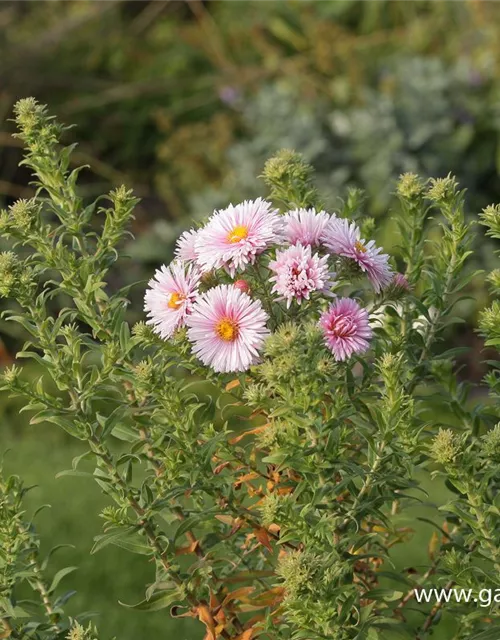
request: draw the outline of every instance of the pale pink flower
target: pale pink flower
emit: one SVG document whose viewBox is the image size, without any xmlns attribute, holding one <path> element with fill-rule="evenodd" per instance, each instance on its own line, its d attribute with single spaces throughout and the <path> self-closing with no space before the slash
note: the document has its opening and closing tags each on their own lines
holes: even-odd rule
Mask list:
<svg viewBox="0 0 500 640">
<path fill-rule="evenodd" d="M 195 247 L 198 231 L 194 229 L 191 229 L 183 232 L 176 242 L 175 255 L 178 259 L 185 261 L 196 261 L 197 257 Z"/>
<path fill-rule="evenodd" d="M 341 298 L 333 303 L 328 310 L 321 315 L 319 325 L 323 331 L 326 345 L 332 352 L 336 360 L 346 360 L 354 353 L 364 353 L 368 348 L 372 333 L 369 323 L 369 316 L 367 311 L 359 306 L 357 302 L 350 298 Z"/>
<path fill-rule="evenodd" d="M 376 291 L 379 292 L 390 284 L 392 279 L 392 272 L 389 262 L 389 255 L 381 253 L 381 249 L 377 248 L 373 240 L 367 242 L 360 237 L 360 231 L 354 222 L 350 223 L 348 219 L 332 218 L 325 229 L 322 238 L 324 244 L 330 252 L 354 260 L 367 275 Z"/>
<path fill-rule="evenodd" d="M 249 295 L 230 285 L 220 285 L 209 290 L 199 297 L 186 321 L 188 327 L 188 338 L 193 344 L 193 352 L 204 364 L 210 366 L 217 372 L 229 372 L 244 371 L 259 361 L 259 352 L 269 332 L 266 326 L 268 316 L 264 311 L 260 301 L 251 299 Z"/>
<path fill-rule="evenodd" d="M 321 238 L 326 226 L 330 219 L 330 215 L 324 211 L 316 212 L 315 208 L 309 209 L 298 209 L 290 211 L 283 216 L 283 234 L 285 239 L 291 244 L 295 244 L 299 243 L 304 246 L 309 245 L 318 247 L 321 243 Z"/>
<path fill-rule="evenodd" d="M 168 266 L 164 265 L 156 271 L 154 276 L 149 282 L 145 297 L 144 309 L 148 315 L 147 324 L 152 325 L 155 332 L 165 339 L 170 338 L 177 329 L 183 326 L 197 296 L 200 277 L 198 269 L 192 265 L 188 265 L 176 260 Z"/>
<path fill-rule="evenodd" d="M 253 264 L 257 256 L 279 239 L 278 233 L 281 227 L 281 218 L 269 202 L 259 198 L 254 201 L 246 201 L 235 206 L 231 205 L 227 208 L 215 213 L 204 228 L 199 231 L 195 245 L 198 263 L 202 269 L 206 271 L 224 267 L 233 278 L 236 270 L 244 270 L 248 264 Z"/>
<path fill-rule="evenodd" d="M 298 243 L 282 251 L 277 251 L 276 260 L 269 262 L 269 268 L 275 275 L 269 279 L 274 283 L 272 291 L 286 300 L 288 309 L 294 299 L 300 304 L 303 299 L 309 300 L 311 292 L 319 291 L 331 295 L 330 290 L 333 284 L 334 274 L 329 271 L 327 256 L 321 257 L 317 254 L 312 254 L 310 246 L 304 247 Z"/>
</svg>

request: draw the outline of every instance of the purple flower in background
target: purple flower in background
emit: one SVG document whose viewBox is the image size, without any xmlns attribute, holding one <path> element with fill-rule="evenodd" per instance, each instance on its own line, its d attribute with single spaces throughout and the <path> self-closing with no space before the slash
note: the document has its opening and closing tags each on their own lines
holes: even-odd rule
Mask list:
<svg viewBox="0 0 500 640">
<path fill-rule="evenodd" d="M 239 101 L 241 97 L 241 93 L 239 89 L 235 87 L 229 85 L 225 85 L 219 89 L 218 94 L 221 101 L 225 104 L 229 106 L 233 106 Z"/>
</svg>

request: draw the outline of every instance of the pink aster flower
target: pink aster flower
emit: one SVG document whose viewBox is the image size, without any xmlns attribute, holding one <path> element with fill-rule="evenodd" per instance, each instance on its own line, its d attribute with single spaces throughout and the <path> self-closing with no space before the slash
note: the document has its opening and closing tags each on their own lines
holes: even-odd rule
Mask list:
<svg viewBox="0 0 500 640">
<path fill-rule="evenodd" d="M 381 249 L 377 248 L 373 240 L 367 242 L 360 238 L 360 231 L 356 224 L 346 219 L 332 218 L 325 228 L 322 239 L 327 249 L 332 253 L 354 260 L 367 275 L 376 291 L 379 292 L 390 284 L 392 280 L 392 272 L 389 262 L 389 255 L 381 253 Z"/>
<path fill-rule="evenodd" d="M 369 323 L 369 316 L 367 311 L 359 306 L 357 302 L 350 298 L 341 298 L 333 303 L 328 310 L 321 315 L 319 325 L 323 331 L 326 345 L 332 352 L 336 360 L 346 360 L 354 353 L 364 353 L 369 347 L 369 343 L 372 333 Z"/>
<path fill-rule="evenodd" d="M 177 329 L 183 326 L 197 296 L 200 276 L 199 271 L 191 265 L 186 266 L 180 261 L 174 261 L 168 266 L 164 265 L 156 271 L 154 276 L 149 282 L 145 297 L 144 309 L 148 315 L 147 323 L 153 326 L 155 332 L 165 339 L 170 338 Z"/>
<path fill-rule="evenodd" d="M 265 338 L 269 333 L 266 324 L 268 317 L 258 300 L 253 301 L 249 295 L 230 285 L 219 285 L 203 294 L 195 303 L 191 314 L 187 317 L 188 337 L 193 344 L 193 351 L 204 364 L 210 366 L 217 372 L 227 372 L 244 371 L 259 361 L 259 350 L 262 346 Z"/>
<path fill-rule="evenodd" d="M 309 245 L 318 247 L 321 243 L 321 238 L 326 226 L 330 219 L 330 215 L 324 211 L 317 212 L 314 208 L 311 209 L 298 209 L 288 212 L 283 218 L 284 238 L 291 244 L 295 244 L 299 243 L 304 246 Z"/>
<path fill-rule="evenodd" d="M 281 220 L 276 209 L 268 202 L 259 198 L 254 201 L 246 201 L 235 206 L 229 204 L 228 208 L 215 213 L 204 228 L 199 231 L 195 246 L 198 262 L 201 268 L 206 271 L 224 267 L 233 278 L 237 269 L 244 270 L 248 264 L 252 264 L 255 260 L 256 256 L 279 239 L 278 232 L 281 226 Z"/>
<path fill-rule="evenodd" d="M 269 268 L 276 274 L 269 279 L 275 283 L 271 292 L 276 293 L 287 301 L 287 309 L 295 298 L 300 305 L 303 299 L 309 300 L 311 292 L 318 291 L 328 294 L 333 282 L 334 274 L 329 271 L 327 256 L 321 257 L 317 254 L 312 255 L 310 246 L 303 247 L 300 243 L 281 251 L 277 251 L 276 260 L 269 262 Z"/>
<path fill-rule="evenodd" d="M 195 247 L 198 231 L 193 229 L 183 232 L 177 241 L 175 251 L 176 258 L 185 261 L 195 261 L 197 257 Z"/>
</svg>

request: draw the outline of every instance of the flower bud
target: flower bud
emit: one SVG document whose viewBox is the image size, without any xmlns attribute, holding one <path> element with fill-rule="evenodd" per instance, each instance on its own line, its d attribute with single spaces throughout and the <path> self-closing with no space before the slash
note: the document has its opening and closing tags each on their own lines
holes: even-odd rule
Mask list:
<svg viewBox="0 0 500 640">
<path fill-rule="evenodd" d="M 46 118 L 46 110 L 44 106 L 39 104 L 34 97 L 29 97 L 20 100 L 15 104 L 14 109 L 16 123 L 20 129 L 28 132 L 35 128 L 40 122 Z"/>
<path fill-rule="evenodd" d="M 410 173 L 405 173 L 400 176 L 396 189 L 396 191 L 399 196 L 408 200 L 413 200 L 423 193 L 424 186 L 422 181 L 416 174 Z"/>
<path fill-rule="evenodd" d="M 495 291 L 500 292 L 500 269 L 495 269 L 486 277 L 487 281 L 491 284 Z"/>
<path fill-rule="evenodd" d="M 63 128 L 48 115 L 46 106 L 39 104 L 34 98 L 30 97 L 18 101 L 14 107 L 15 120 L 20 133 L 15 136 L 23 139 L 32 152 L 46 153 L 48 147 L 52 147 L 57 141 Z"/>
<path fill-rule="evenodd" d="M 427 192 L 427 197 L 431 200 L 438 204 L 442 204 L 452 199 L 457 192 L 458 184 L 454 176 L 450 174 L 444 178 L 430 179 L 430 186 Z"/>
<path fill-rule="evenodd" d="M 257 383 L 251 383 L 246 388 L 243 395 L 248 404 L 255 406 L 258 406 L 265 402 L 268 399 L 269 395 L 268 391 L 264 385 Z"/>
<path fill-rule="evenodd" d="M 16 383 L 21 373 L 21 369 L 14 365 L 13 366 L 5 368 L 2 375 L 3 380 L 7 386 L 11 387 Z"/>
<path fill-rule="evenodd" d="M 21 262 L 13 252 L 9 251 L 0 253 L 0 296 L 5 297 L 10 297 L 16 290 L 22 268 Z"/>
<path fill-rule="evenodd" d="M 500 205 L 496 205 L 490 205 L 483 209 L 482 213 L 480 215 L 481 224 L 489 227 L 488 235 L 490 235 L 497 238 L 500 234 Z"/>
<path fill-rule="evenodd" d="M 404 275 L 398 272 L 394 276 L 392 284 L 395 287 L 408 291 L 410 290 L 410 286 L 408 281 Z"/>
<path fill-rule="evenodd" d="M 141 343 L 147 345 L 155 341 L 155 335 L 153 329 L 143 321 L 140 321 L 135 324 L 132 329 L 133 336 L 137 338 Z"/>
<path fill-rule="evenodd" d="M 443 554 L 442 560 L 442 564 L 445 569 L 452 573 L 457 574 L 463 571 L 469 564 L 469 560 L 467 556 L 453 548 Z"/>
<path fill-rule="evenodd" d="M 14 225 L 20 230 L 26 231 L 32 227 L 34 223 L 38 218 L 40 211 L 40 206 L 35 199 L 25 200 L 27 199 L 19 199 L 14 204 L 9 207 L 10 216 Z"/>
<path fill-rule="evenodd" d="M 287 149 L 282 149 L 265 163 L 263 174 L 263 178 L 267 184 L 279 183 L 290 179 L 306 181 L 309 179 L 312 173 L 312 167 L 303 158 L 301 154 L 293 150 Z"/>
<path fill-rule="evenodd" d="M 445 465 L 453 463 L 460 452 L 460 444 L 457 437 L 451 429 L 442 429 L 441 427 L 431 446 L 431 456 L 438 462 Z"/>
<path fill-rule="evenodd" d="M 500 302 L 496 299 L 492 304 L 492 305 L 481 312 L 479 318 L 479 327 L 482 334 L 486 336 L 490 340 L 499 338 L 500 318 Z"/>
<path fill-rule="evenodd" d="M 387 293 L 388 298 L 392 300 L 397 300 L 405 296 L 411 289 L 410 285 L 406 277 L 398 272 L 394 274 L 393 279 L 388 288 Z"/>
<path fill-rule="evenodd" d="M 500 461 L 500 422 L 495 427 L 486 433 L 482 438 L 482 452 L 484 456 L 492 459 L 495 461 Z"/>
<path fill-rule="evenodd" d="M 137 382 L 139 385 L 144 384 L 148 384 L 152 382 L 154 377 L 154 366 L 152 360 L 146 359 L 148 360 L 143 360 L 136 365 L 134 370 L 135 372 Z"/>
<path fill-rule="evenodd" d="M 249 294 L 251 291 L 249 284 L 246 280 L 240 279 L 234 282 L 234 287 L 245 293 Z"/>
</svg>

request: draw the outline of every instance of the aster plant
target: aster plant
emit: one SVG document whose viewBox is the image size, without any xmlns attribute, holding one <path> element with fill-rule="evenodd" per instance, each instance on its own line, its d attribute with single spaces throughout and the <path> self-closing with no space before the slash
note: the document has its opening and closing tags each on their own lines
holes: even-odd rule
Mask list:
<svg viewBox="0 0 500 640">
<path fill-rule="evenodd" d="M 25 99 L 15 106 L 18 135 L 26 147 L 25 165 L 33 171 L 36 197 L 16 203 L 1 215 L 0 228 L 13 249 L 0 255 L 0 293 L 16 302 L 6 317 L 24 327 L 28 342 L 18 354 L 18 363 L 3 374 L 2 388 L 25 399 L 34 424 L 53 423 L 84 443 L 87 452 L 75 459 L 69 472 L 89 476 L 109 496 L 110 504 L 102 513 L 105 531 L 95 538 L 94 553 L 111 544 L 144 556 L 153 568 L 143 601 L 133 606 L 142 612 L 170 608 L 170 615 L 196 618 L 200 624 L 199 638 L 242 640 L 266 638 L 386 640 L 400 635 L 425 640 L 443 618 L 431 605 L 416 605 L 415 593 L 445 571 L 455 571 L 451 558 L 458 553 L 475 563 L 471 521 L 461 509 L 439 512 L 421 484 L 438 460 L 451 459 L 431 404 L 438 393 L 442 404 L 461 408 L 452 419 L 464 430 L 481 424 L 481 414 L 472 416 L 453 382 L 453 351 L 447 351 L 441 339 L 469 277 L 465 270 L 471 228 L 464 220 L 464 197 L 453 178 L 426 181 L 410 174 L 400 177 L 396 190 L 401 202 L 399 258 L 392 258 L 375 242 L 373 221 L 364 215 L 362 195 L 353 189 L 335 211 L 325 211 L 309 165 L 295 152 L 284 150 L 268 161 L 263 172 L 268 197 L 231 205 L 208 216 L 204 225 L 180 236 L 173 262 L 158 269 L 145 290 L 145 320 L 129 327 L 126 293 L 108 285 L 136 200 L 124 186 L 94 202 L 83 202 L 77 191 L 78 170 L 69 170 L 70 147 L 59 146 L 64 129 L 34 99 Z M 424 502 L 439 536 L 433 535 L 427 561 L 412 567 L 414 508 Z M 468 619 L 468 638 L 483 638 L 496 614 L 493 606 Z M 43 375 L 35 385 L 19 365 L 22 358 L 32 360 Z M 484 576 L 493 560 L 482 555 Z"/>
</svg>

